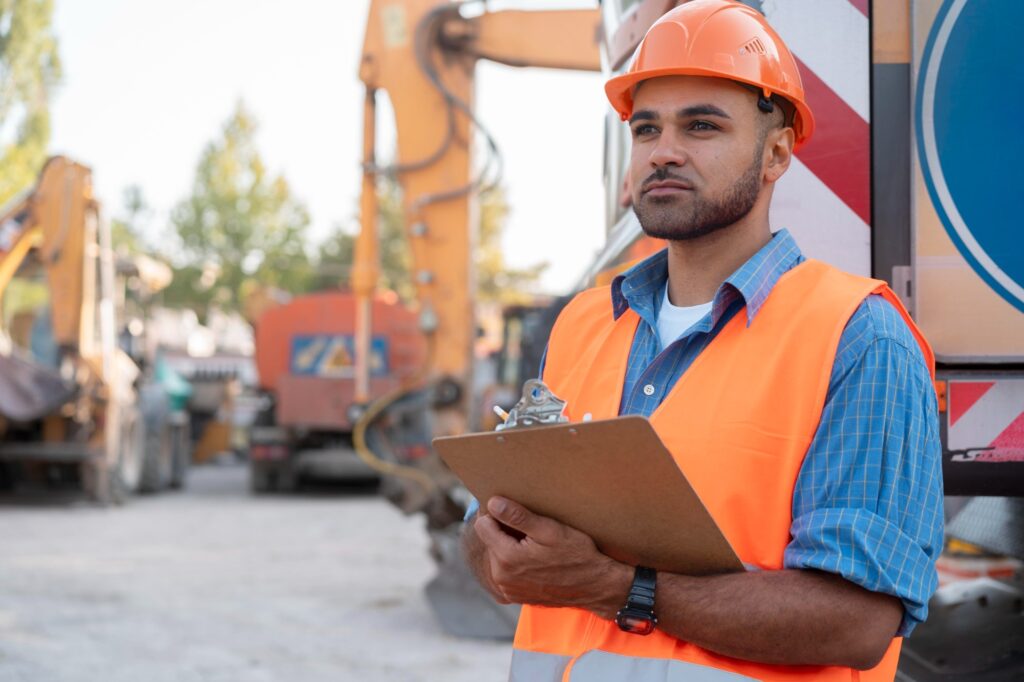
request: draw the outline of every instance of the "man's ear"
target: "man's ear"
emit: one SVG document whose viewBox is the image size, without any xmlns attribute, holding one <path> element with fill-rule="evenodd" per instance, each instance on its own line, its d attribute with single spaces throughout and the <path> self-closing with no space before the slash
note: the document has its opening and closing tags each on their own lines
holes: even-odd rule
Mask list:
<svg viewBox="0 0 1024 682">
<path fill-rule="evenodd" d="M 788 126 L 783 128 L 772 130 L 767 136 L 765 143 L 765 152 L 766 160 L 764 174 L 765 182 L 774 183 L 785 173 L 791 163 L 795 138 L 794 130 Z"/>
</svg>

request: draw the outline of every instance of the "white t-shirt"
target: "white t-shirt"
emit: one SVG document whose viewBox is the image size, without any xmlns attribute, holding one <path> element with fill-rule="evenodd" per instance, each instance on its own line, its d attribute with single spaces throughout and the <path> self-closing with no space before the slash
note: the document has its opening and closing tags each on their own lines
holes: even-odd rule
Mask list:
<svg viewBox="0 0 1024 682">
<path fill-rule="evenodd" d="M 693 306 L 679 307 L 669 302 L 667 282 L 664 291 L 662 304 L 657 320 L 657 327 L 662 350 L 672 343 L 701 319 L 711 310 L 713 302 Z"/>
</svg>

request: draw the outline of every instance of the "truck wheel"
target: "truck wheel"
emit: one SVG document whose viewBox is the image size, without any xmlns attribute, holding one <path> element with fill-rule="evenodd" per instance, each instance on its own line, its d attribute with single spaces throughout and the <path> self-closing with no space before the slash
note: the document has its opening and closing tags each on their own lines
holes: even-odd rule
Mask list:
<svg viewBox="0 0 1024 682">
<path fill-rule="evenodd" d="M 139 388 L 138 395 L 142 424 L 144 431 L 141 441 L 141 451 L 142 470 L 139 491 L 148 493 L 159 492 L 170 485 L 172 462 L 172 450 L 169 400 L 162 386 L 155 383 L 146 383 Z"/>
<path fill-rule="evenodd" d="M 144 424 L 142 428 L 144 432 L 142 440 L 142 469 L 138 488 L 139 492 L 148 493 L 158 492 L 164 488 L 169 480 L 169 463 L 168 440 L 166 429 L 158 429 L 150 428 Z"/>
<path fill-rule="evenodd" d="M 179 411 L 171 414 L 169 421 L 169 433 L 171 445 L 171 456 L 170 487 L 174 489 L 180 489 L 184 487 L 188 468 L 191 457 L 189 424 L 187 413 Z"/>
<path fill-rule="evenodd" d="M 126 501 L 127 493 L 120 465 L 112 467 L 101 457 L 95 456 L 81 463 L 80 470 L 82 485 L 89 498 L 103 506 L 121 505 Z"/>
<path fill-rule="evenodd" d="M 104 472 L 99 475 L 101 479 L 106 473 L 110 483 L 110 494 L 115 497 L 119 496 L 123 499 L 125 494 L 139 490 L 142 481 L 145 435 L 145 425 L 138 409 L 134 407 L 124 407 L 121 416 L 120 442 L 117 447 L 118 454 L 116 467 L 110 468 L 104 466 Z"/>
<path fill-rule="evenodd" d="M 281 492 L 288 493 L 294 492 L 298 486 L 298 475 L 295 467 L 289 458 L 280 462 L 277 468 L 276 475 L 276 489 Z"/>
<path fill-rule="evenodd" d="M 270 467 L 266 462 L 250 462 L 250 488 L 252 492 L 257 494 L 270 492 L 274 487 L 274 477 Z"/>
</svg>

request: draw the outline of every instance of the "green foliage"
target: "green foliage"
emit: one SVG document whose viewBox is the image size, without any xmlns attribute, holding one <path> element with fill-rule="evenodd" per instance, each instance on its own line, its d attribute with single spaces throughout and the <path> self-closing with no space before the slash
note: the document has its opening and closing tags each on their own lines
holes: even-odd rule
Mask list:
<svg viewBox="0 0 1024 682">
<path fill-rule="evenodd" d="M 411 276 L 412 258 L 408 240 L 404 235 L 405 225 L 400 187 L 392 179 L 382 179 L 378 186 L 378 199 L 379 207 L 378 222 L 381 277 L 379 286 L 396 292 L 403 301 L 410 302 L 415 299 L 415 290 Z M 349 282 L 354 259 L 357 226 L 350 228 L 340 226 L 320 245 L 315 289 L 347 287 Z"/>
<path fill-rule="evenodd" d="M 119 255 L 128 256 L 150 252 L 143 243 L 142 234 L 142 216 L 148 212 L 149 208 L 144 198 L 141 188 L 137 185 L 133 185 L 126 188 L 123 193 L 124 215 L 111 219 L 111 230 L 114 249 Z"/>
<path fill-rule="evenodd" d="M 308 291 L 315 274 L 304 249 L 305 234 L 310 221 L 305 205 L 293 197 L 286 179 L 269 173 L 255 146 L 256 121 L 241 102 L 224 126 L 221 136 L 207 145 L 198 163 L 191 196 L 180 202 L 172 212 L 172 222 L 180 239 L 182 251 L 174 281 L 165 291 L 166 304 L 195 308 L 201 317 L 214 305 L 225 311 L 241 311 L 245 292 L 253 281 L 294 293 Z"/>
<path fill-rule="evenodd" d="M 406 225 L 403 208 L 403 197 L 400 187 L 392 180 L 384 180 L 378 188 L 380 251 L 381 286 L 396 292 L 403 301 L 412 302 L 415 298 L 415 288 L 411 275 L 413 264 L 409 240 L 405 232 Z"/>
<path fill-rule="evenodd" d="M 526 268 L 516 269 L 509 267 L 505 261 L 502 239 L 509 209 L 503 190 L 499 187 L 484 193 L 480 198 L 480 219 L 476 250 L 477 296 L 480 301 L 506 304 L 524 304 L 532 301 L 530 293 L 549 264 L 542 262 Z"/>
<path fill-rule="evenodd" d="M 342 288 L 347 287 L 350 279 L 352 266 L 354 260 L 355 238 L 353 230 L 342 225 L 338 225 L 330 236 L 320 244 L 318 251 L 316 273 L 312 286 L 313 290 L 322 290 Z"/>
<path fill-rule="evenodd" d="M 47 305 L 50 300 L 48 284 L 43 279 L 30 279 L 18 277 L 10 281 L 3 294 L 3 327 L 9 330 L 12 318 L 18 313 L 36 311 Z"/>
<path fill-rule="evenodd" d="M 61 66 L 56 41 L 51 28 L 53 0 L 0 0 L 0 129 L 5 137 L 0 142 L 0 205 L 34 182 L 46 158 L 50 134 L 49 96 L 61 78 Z"/>
</svg>

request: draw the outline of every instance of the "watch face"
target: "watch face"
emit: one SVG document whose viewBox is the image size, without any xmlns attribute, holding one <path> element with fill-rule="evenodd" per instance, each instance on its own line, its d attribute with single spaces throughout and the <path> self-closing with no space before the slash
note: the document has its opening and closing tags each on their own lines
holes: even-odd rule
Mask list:
<svg viewBox="0 0 1024 682">
<path fill-rule="evenodd" d="M 632 634 L 645 635 L 650 634 L 655 629 L 655 624 L 651 618 L 643 616 L 629 614 L 620 612 L 616 617 L 616 621 L 618 625 L 622 630 Z"/>
</svg>

